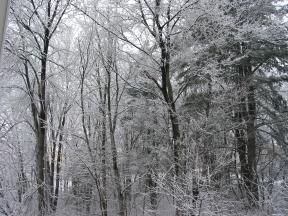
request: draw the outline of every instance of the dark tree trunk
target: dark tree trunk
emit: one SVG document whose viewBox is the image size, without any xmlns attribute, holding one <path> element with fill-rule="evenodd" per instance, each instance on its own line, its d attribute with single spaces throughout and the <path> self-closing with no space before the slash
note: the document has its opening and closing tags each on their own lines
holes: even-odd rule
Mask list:
<svg viewBox="0 0 288 216">
<path fill-rule="evenodd" d="M 63 130 L 65 125 L 66 119 L 66 107 L 64 107 L 64 113 L 60 125 L 59 130 L 60 128 L 59 134 L 58 147 L 57 158 L 55 155 L 55 159 L 52 159 L 56 161 L 56 165 L 55 182 L 55 188 L 52 205 L 52 210 L 55 211 L 56 211 L 58 203 L 59 196 L 60 178 L 61 164 L 62 150 L 63 134 Z M 54 176 L 54 173 L 53 174 Z"/>
<path fill-rule="evenodd" d="M 100 97 L 102 102 L 102 106 L 100 109 L 101 114 L 102 112 L 101 133 L 101 173 L 102 185 L 102 189 L 101 196 L 102 196 L 100 205 L 102 206 L 102 216 L 107 216 L 107 205 L 108 207 L 107 200 L 107 175 L 106 168 L 107 170 L 106 159 L 106 141 L 107 137 L 106 120 L 106 107 L 107 93 L 107 89 L 105 86 L 104 91 L 104 95 L 102 92 L 100 80 L 100 73 L 99 76 L 99 83 L 98 81 Z"/>
<path fill-rule="evenodd" d="M 248 165 L 247 163 L 248 169 L 248 179 L 250 183 L 248 188 L 250 193 L 249 194 L 249 200 L 253 207 L 254 206 L 258 206 L 259 197 L 258 190 L 258 182 L 257 167 L 256 148 L 257 150 L 256 141 L 256 130 L 255 126 L 256 122 L 256 109 L 255 92 L 255 88 L 252 83 L 248 88 L 248 119 L 246 123 L 247 125 L 247 139 Z"/>
<path fill-rule="evenodd" d="M 102 205 L 102 216 L 107 216 L 107 194 L 107 177 L 106 168 L 107 170 L 106 163 L 106 112 L 103 112 L 102 127 L 102 133 L 101 152 L 102 161 L 101 159 L 102 166 L 101 168 L 102 186 L 102 197 L 100 205 Z M 104 108 L 105 110 L 105 107 Z"/>
<path fill-rule="evenodd" d="M 152 211 L 153 216 L 154 215 L 158 215 L 156 213 L 158 206 L 158 194 L 156 190 L 157 190 L 157 182 L 154 181 L 151 173 L 148 173 L 147 178 L 147 185 L 149 193 L 150 203 L 150 207 Z"/>
<path fill-rule="evenodd" d="M 49 35 L 50 33 L 48 28 L 46 27 L 43 42 L 43 49 L 41 58 L 41 62 L 40 89 L 39 95 L 40 97 L 40 107 L 38 119 L 39 119 L 39 127 L 37 140 L 36 151 L 37 156 L 36 157 L 37 174 L 38 196 L 38 208 L 40 215 L 44 215 L 48 209 L 46 196 L 47 195 L 44 189 L 45 187 L 45 175 L 46 177 L 45 167 L 47 167 L 46 160 L 46 154 L 47 150 L 46 141 L 46 125 L 47 121 L 46 104 L 46 78 L 47 62 L 47 58 L 49 46 Z"/>
<path fill-rule="evenodd" d="M 257 164 L 256 151 L 257 147 L 256 140 L 256 108 L 255 91 L 255 87 L 252 78 L 253 74 L 252 73 L 251 67 L 248 63 L 248 66 L 243 66 L 239 67 L 239 73 L 241 81 L 239 86 L 242 86 L 242 90 L 246 90 L 240 100 L 240 104 L 238 112 L 236 112 L 236 117 L 239 127 L 235 131 L 235 136 L 237 140 L 237 146 L 241 168 L 241 175 L 243 179 L 245 189 L 249 204 L 253 207 L 257 207 L 259 199 L 258 188 Z"/>
<path fill-rule="evenodd" d="M 22 199 L 23 193 L 24 195 L 27 190 L 27 178 L 24 171 L 24 165 L 23 156 L 19 147 L 19 155 L 18 153 L 19 161 L 19 165 L 18 182 L 18 186 L 17 190 L 18 194 L 18 200 L 20 204 L 22 201 Z"/>
<path fill-rule="evenodd" d="M 118 110 L 119 96 L 118 79 L 118 75 L 116 72 L 116 77 L 115 81 L 116 86 L 115 99 L 115 109 L 112 115 L 112 103 L 111 88 L 112 90 L 111 84 L 112 80 L 111 76 L 111 72 L 113 64 L 112 57 L 112 53 L 108 58 L 108 63 L 106 71 L 107 75 L 107 103 L 108 113 L 109 131 L 111 147 L 112 159 L 112 167 L 116 189 L 118 201 L 119 209 L 119 216 L 126 216 L 126 211 L 127 213 L 125 202 L 125 198 L 124 193 L 122 190 L 121 178 L 120 173 L 118 162 L 118 155 L 115 138 L 115 133 L 117 120 Z M 113 40 L 111 40 L 111 43 L 113 43 Z"/>
</svg>

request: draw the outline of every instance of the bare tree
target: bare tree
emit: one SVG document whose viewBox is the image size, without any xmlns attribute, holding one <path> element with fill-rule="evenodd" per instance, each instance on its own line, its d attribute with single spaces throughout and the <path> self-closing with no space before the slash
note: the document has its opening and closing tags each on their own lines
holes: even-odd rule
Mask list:
<svg viewBox="0 0 288 216">
<path fill-rule="evenodd" d="M 49 201 L 47 198 L 47 193 L 45 192 L 46 182 L 48 181 L 47 172 L 47 127 L 47 80 L 48 78 L 47 69 L 49 61 L 49 49 L 51 45 L 51 41 L 68 8 L 70 1 L 58 0 L 36 1 L 32 0 L 28 0 L 24 2 L 16 1 L 12 2 L 12 13 L 17 25 L 17 29 L 20 33 L 20 38 L 22 42 L 22 47 L 11 49 L 11 52 L 15 53 L 23 62 L 23 77 L 26 87 L 26 91 L 30 98 L 31 109 L 31 113 L 33 120 L 33 124 L 36 140 L 36 155 L 38 198 L 38 205 L 39 215 L 45 215 L 49 208 Z M 34 23 L 30 23 L 32 19 Z"/>
</svg>

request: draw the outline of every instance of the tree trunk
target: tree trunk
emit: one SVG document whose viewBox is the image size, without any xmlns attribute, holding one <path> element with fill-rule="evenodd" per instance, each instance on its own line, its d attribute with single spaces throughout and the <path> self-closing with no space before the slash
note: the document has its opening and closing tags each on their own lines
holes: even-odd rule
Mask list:
<svg viewBox="0 0 288 216">
<path fill-rule="evenodd" d="M 46 143 L 45 142 L 46 130 L 42 127 L 45 127 L 43 123 L 39 126 L 43 128 L 42 129 L 40 128 L 37 139 L 36 152 L 37 156 L 36 157 L 36 163 L 37 171 L 36 169 L 37 176 L 38 196 L 38 205 L 39 215 L 41 215 L 41 216 L 45 214 L 47 207 L 47 203 L 45 199 L 44 187 L 45 185 L 45 146 Z"/>
<path fill-rule="evenodd" d="M 120 172 L 118 165 L 118 156 L 115 139 L 115 132 L 116 126 L 117 110 L 114 117 L 112 118 L 111 96 L 111 74 L 110 70 L 107 70 L 108 85 L 107 86 L 108 111 L 109 129 L 111 146 L 112 158 L 112 166 L 116 188 L 118 201 L 119 209 L 119 215 L 121 216 L 125 216 L 126 212 L 126 208 L 124 199 L 124 195 L 122 191 L 121 179 Z M 111 67 L 111 66 L 112 65 L 108 66 Z"/>
<path fill-rule="evenodd" d="M 249 191 L 249 203 L 251 203 L 253 207 L 254 206 L 258 206 L 259 197 L 258 190 L 258 181 L 257 170 L 256 149 L 256 130 L 255 126 L 256 122 L 256 110 L 255 91 L 255 87 L 251 83 L 248 88 L 248 119 L 246 123 L 247 125 L 247 139 L 248 161 L 248 170 L 249 176 L 248 174 L 249 183 L 248 187 Z"/>
<path fill-rule="evenodd" d="M 55 188 L 53 202 L 53 206 L 52 210 L 55 211 L 56 211 L 58 203 L 59 196 L 60 178 L 61 164 L 62 150 L 63 134 L 63 130 L 65 125 L 66 117 L 65 109 L 64 112 L 60 127 L 58 128 L 60 129 L 59 134 L 58 148 L 57 159 L 55 156 L 56 164 L 56 171 L 55 176 L 56 174 L 55 183 Z M 53 174 L 54 176 L 54 173 Z"/>
<path fill-rule="evenodd" d="M 37 156 L 36 157 L 36 165 L 37 169 L 36 171 L 37 175 L 38 195 L 38 209 L 40 215 L 45 215 L 47 208 L 47 195 L 44 190 L 45 182 L 45 175 L 46 177 L 45 167 L 47 166 L 46 161 L 47 146 L 46 145 L 46 125 L 47 121 L 46 106 L 46 80 L 47 58 L 49 46 L 49 35 L 50 33 L 48 27 L 45 30 L 45 35 L 43 43 L 43 50 L 41 58 L 41 68 L 40 92 L 39 91 L 40 97 L 40 109 L 38 118 L 39 120 L 39 127 L 37 140 L 36 151 Z"/>
<path fill-rule="evenodd" d="M 126 215 L 129 215 L 128 210 L 130 209 L 131 197 L 131 193 L 132 189 L 131 182 L 132 184 L 130 169 L 130 155 L 131 145 L 129 145 L 132 141 L 132 139 L 130 143 L 129 135 L 129 131 L 126 129 L 124 129 L 124 135 L 125 137 L 124 146 L 126 156 L 125 159 L 124 175 L 125 173 L 124 187 L 125 191 L 124 195 L 126 208 Z"/>
<path fill-rule="evenodd" d="M 248 63 L 248 66 L 243 66 L 239 67 L 239 74 L 241 78 L 240 86 L 245 90 L 245 94 L 240 100 L 240 110 L 236 114 L 237 121 L 240 126 L 235 131 L 235 136 L 237 140 L 237 145 L 239 157 L 241 168 L 241 173 L 244 183 L 244 185 L 248 200 L 249 204 L 253 207 L 257 207 L 259 199 L 258 188 L 257 166 L 256 153 L 256 126 L 255 128 L 256 120 L 256 108 L 255 91 L 255 87 L 252 81 L 252 72 L 251 67 Z"/>
<path fill-rule="evenodd" d="M 18 194 L 18 200 L 20 204 L 22 201 L 22 199 L 23 193 L 24 195 L 27 190 L 27 178 L 24 171 L 24 165 L 23 156 L 19 145 L 18 147 L 18 151 L 19 163 L 18 180 L 18 186 L 17 190 Z"/>
<path fill-rule="evenodd" d="M 170 48 L 170 41 L 166 45 L 161 37 L 160 41 L 161 57 L 161 77 L 162 85 L 161 90 L 168 107 L 168 111 L 171 124 L 172 128 L 173 148 L 174 170 L 175 176 L 177 180 L 177 183 L 180 183 L 180 186 L 183 179 L 181 175 L 185 173 L 185 161 L 181 161 L 180 152 L 185 150 L 180 148 L 182 147 L 180 140 L 180 132 L 179 123 L 173 94 L 173 90 L 170 78 L 170 51 L 166 47 Z M 180 216 L 183 215 L 183 211 L 181 211 L 179 207 L 181 206 L 181 201 L 177 201 L 176 216 Z"/>
<path fill-rule="evenodd" d="M 101 101 L 102 105 L 101 103 L 100 111 L 102 115 L 101 130 L 101 172 L 102 186 L 102 190 L 101 194 L 102 198 L 101 199 L 100 204 L 102 207 L 102 216 L 107 216 L 107 205 L 108 207 L 107 200 L 107 173 L 106 168 L 107 170 L 106 159 L 106 141 L 107 137 L 106 114 L 106 106 L 107 94 L 107 90 L 106 85 L 103 91 L 105 92 L 102 92 L 102 90 L 100 80 L 100 74 L 98 69 L 98 81 L 99 93 Z"/>
<path fill-rule="evenodd" d="M 149 193 L 150 203 L 150 208 L 152 211 L 152 215 L 157 215 L 157 211 L 156 213 L 158 206 L 158 195 L 156 190 L 157 188 L 157 183 L 153 180 L 152 175 L 150 170 L 149 173 L 147 175 L 147 180 L 146 180 Z"/>
</svg>

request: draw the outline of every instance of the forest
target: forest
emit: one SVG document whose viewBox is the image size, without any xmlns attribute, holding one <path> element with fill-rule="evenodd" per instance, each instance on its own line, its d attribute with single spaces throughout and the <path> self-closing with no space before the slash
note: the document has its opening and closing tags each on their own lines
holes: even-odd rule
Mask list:
<svg viewBox="0 0 288 216">
<path fill-rule="evenodd" d="M 0 215 L 7 216 L 251 216 L 288 216 L 288 2 L 284 0 L 11 0 L 0 70 Z"/>
</svg>

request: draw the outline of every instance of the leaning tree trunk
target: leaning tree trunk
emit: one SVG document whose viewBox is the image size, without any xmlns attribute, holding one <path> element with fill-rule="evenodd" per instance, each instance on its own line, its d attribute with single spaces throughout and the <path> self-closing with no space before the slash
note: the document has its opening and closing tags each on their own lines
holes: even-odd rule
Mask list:
<svg viewBox="0 0 288 216">
<path fill-rule="evenodd" d="M 63 130 L 65 125 L 66 119 L 66 107 L 65 105 L 63 117 L 59 120 L 61 121 L 59 129 L 60 129 L 59 134 L 58 144 L 58 148 L 57 157 L 55 154 L 55 158 L 52 159 L 55 161 L 56 161 L 56 165 L 55 180 L 55 188 L 53 196 L 52 205 L 52 210 L 55 211 L 56 211 L 58 203 L 59 195 L 60 180 L 61 162 L 62 153 L 63 149 L 62 145 L 63 139 Z M 51 174 L 54 176 L 54 173 Z"/>
</svg>

